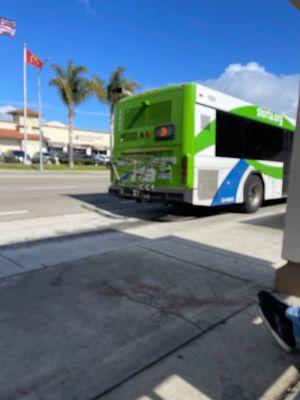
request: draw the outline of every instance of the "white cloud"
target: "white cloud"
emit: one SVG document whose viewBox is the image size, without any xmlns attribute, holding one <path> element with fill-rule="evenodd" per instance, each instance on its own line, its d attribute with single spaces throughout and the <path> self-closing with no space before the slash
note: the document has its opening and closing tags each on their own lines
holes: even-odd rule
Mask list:
<svg viewBox="0 0 300 400">
<path fill-rule="evenodd" d="M 9 104 L 6 105 L 0 106 L 0 112 L 1 114 L 5 114 L 16 109 L 17 108 Z"/>
<path fill-rule="evenodd" d="M 262 66 L 256 62 L 251 62 L 247 64 L 230 64 L 218 78 L 214 79 L 209 79 L 201 83 L 214 88 L 245 100 L 265 107 L 277 112 L 282 113 L 295 118 L 297 109 L 299 90 L 299 81 L 300 75 L 277 75 L 268 71 Z"/>
<path fill-rule="evenodd" d="M 83 5 L 83 6 L 88 13 L 92 15 L 95 15 L 96 13 L 92 6 L 91 1 L 92 0 L 77 0 L 79 4 Z"/>
<path fill-rule="evenodd" d="M 12 120 L 12 116 L 8 114 L 7 113 L 16 109 L 16 107 L 15 107 L 10 104 L 6 104 L 2 106 L 0 106 L 0 120 L 3 121 L 10 121 Z"/>
</svg>

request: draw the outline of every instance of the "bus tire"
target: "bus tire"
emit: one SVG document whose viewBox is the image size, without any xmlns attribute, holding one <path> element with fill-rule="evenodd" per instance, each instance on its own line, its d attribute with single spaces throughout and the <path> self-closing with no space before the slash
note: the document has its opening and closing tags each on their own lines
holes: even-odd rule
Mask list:
<svg viewBox="0 0 300 400">
<path fill-rule="evenodd" d="M 254 175 L 249 176 L 245 184 L 244 189 L 244 198 L 243 211 L 247 213 L 255 213 L 261 206 L 264 199 L 264 187 L 262 179 L 259 175 L 252 174 Z"/>
</svg>

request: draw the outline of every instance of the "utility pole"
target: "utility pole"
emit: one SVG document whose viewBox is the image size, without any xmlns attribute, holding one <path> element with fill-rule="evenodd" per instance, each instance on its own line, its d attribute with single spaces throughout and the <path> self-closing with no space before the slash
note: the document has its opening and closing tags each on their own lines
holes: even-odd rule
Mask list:
<svg viewBox="0 0 300 400">
<path fill-rule="evenodd" d="M 27 146 L 28 142 L 27 140 L 28 132 L 27 111 L 27 50 L 26 43 L 24 43 L 23 56 L 23 82 L 24 102 L 24 117 L 23 115 L 24 121 L 24 165 L 28 164 L 28 151 Z"/>
<path fill-rule="evenodd" d="M 42 103 L 41 84 L 41 75 L 42 69 L 39 69 L 38 72 L 38 103 L 39 123 L 39 139 L 40 163 L 40 171 L 41 173 L 44 171 L 43 154 L 43 141 L 42 122 Z"/>
<path fill-rule="evenodd" d="M 40 166 L 40 170 L 41 174 L 44 170 L 43 151 L 43 140 L 42 119 L 42 86 L 41 82 L 42 72 L 42 68 L 39 68 L 38 73 L 38 104 L 39 124 L 39 146 L 40 158 L 39 162 Z M 50 60 L 48 56 L 43 62 L 43 66 L 44 66 L 46 62 Z"/>
</svg>

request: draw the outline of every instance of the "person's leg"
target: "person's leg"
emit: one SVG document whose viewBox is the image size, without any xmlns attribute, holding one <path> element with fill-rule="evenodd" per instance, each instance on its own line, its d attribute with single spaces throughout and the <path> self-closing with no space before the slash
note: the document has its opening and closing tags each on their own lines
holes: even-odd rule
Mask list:
<svg viewBox="0 0 300 400">
<path fill-rule="evenodd" d="M 293 326 L 293 330 L 295 338 L 298 344 L 300 343 L 300 307 L 291 307 L 291 306 L 287 308 L 285 312 L 286 317 L 292 322 Z"/>
</svg>

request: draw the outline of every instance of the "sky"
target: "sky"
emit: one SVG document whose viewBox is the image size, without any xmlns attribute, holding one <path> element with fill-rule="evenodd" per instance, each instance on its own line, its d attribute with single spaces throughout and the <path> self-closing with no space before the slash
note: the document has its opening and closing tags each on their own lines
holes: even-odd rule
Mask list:
<svg viewBox="0 0 300 400">
<path fill-rule="evenodd" d="M 213 87 L 276 111 L 294 116 L 296 111 L 300 68 L 300 44 L 299 37 L 300 13 L 286 0 L 254 0 L 250 1 L 226 0 L 68 0 L 1 0 L 0 16 L 17 20 L 17 34 L 13 39 L 0 35 L 1 74 L 0 79 L 0 112 L 22 107 L 23 97 L 23 43 L 26 42 L 29 49 L 42 59 L 50 57 L 52 61 L 44 66 L 42 78 L 44 120 L 67 122 L 66 110 L 53 87 L 49 87 L 48 82 L 54 75 L 50 64 L 57 63 L 65 66 L 68 60 L 87 66 L 90 75 L 97 74 L 107 81 L 113 69 L 121 65 L 126 67 L 126 76 L 139 82 L 144 90 L 176 83 L 199 81 Z M 108 108 L 93 97 L 77 108 L 75 127 L 108 131 Z M 37 109 L 37 69 L 28 66 L 28 100 L 31 108 Z"/>
</svg>

